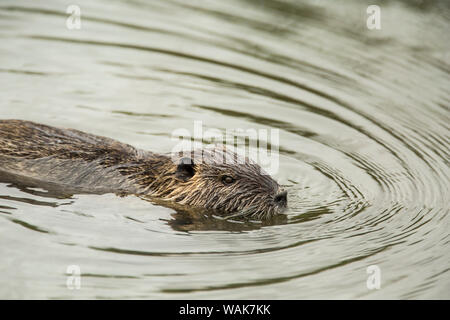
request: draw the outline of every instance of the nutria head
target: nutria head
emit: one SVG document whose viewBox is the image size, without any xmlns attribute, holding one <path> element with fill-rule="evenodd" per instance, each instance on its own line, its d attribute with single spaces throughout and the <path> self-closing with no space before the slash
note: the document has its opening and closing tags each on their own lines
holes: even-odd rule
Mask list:
<svg viewBox="0 0 450 320">
<path fill-rule="evenodd" d="M 247 158 L 240 157 L 236 153 L 229 151 L 224 147 L 217 147 L 210 149 L 197 150 L 188 153 L 172 155 L 166 169 L 150 186 L 152 196 L 173 201 L 180 204 L 227 212 L 229 217 L 247 217 L 259 219 L 265 219 L 282 212 L 287 207 L 287 192 L 282 190 L 276 181 L 271 178 L 259 165 Z"/>
</svg>

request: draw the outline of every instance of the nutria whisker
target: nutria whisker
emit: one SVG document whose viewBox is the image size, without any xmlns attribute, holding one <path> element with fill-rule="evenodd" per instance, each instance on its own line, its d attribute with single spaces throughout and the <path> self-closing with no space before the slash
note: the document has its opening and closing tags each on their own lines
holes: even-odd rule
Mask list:
<svg viewBox="0 0 450 320">
<path fill-rule="evenodd" d="M 238 218 L 248 218 L 253 216 L 256 208 L 256 206 L 254 207 L 250 207 L 244 210 L 243 210 L 231 215 L 225 216 L 224 219 L 229 220 L 227 219 Z"/>
</svg>

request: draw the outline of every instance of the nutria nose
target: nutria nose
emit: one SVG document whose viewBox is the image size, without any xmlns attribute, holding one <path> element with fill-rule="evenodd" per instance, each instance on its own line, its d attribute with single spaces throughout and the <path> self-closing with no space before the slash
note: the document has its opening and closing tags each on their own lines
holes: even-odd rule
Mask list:
<svg viewBox="0 0 450 320">
<path fill-rule="evenodd" d="M 286 204 L 287 202 L 287 191 L 285 191 L 278 193 L 274 198 L 274 202 L 278 204 Z"/>
</svg>

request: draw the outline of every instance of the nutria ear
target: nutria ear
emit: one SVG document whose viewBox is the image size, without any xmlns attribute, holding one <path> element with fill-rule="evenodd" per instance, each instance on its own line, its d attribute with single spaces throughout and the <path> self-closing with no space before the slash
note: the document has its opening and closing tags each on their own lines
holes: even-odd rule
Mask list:
<svg viewBox="0 0 450 320">
<path fill-rule="evenodd" d="M 183 181 L 186 181 L 190 179 L 195 173 L 195 168 L 193 160 L 190 158 L 182 158 L 177 166 L 175 176 Z"/>
</svg>

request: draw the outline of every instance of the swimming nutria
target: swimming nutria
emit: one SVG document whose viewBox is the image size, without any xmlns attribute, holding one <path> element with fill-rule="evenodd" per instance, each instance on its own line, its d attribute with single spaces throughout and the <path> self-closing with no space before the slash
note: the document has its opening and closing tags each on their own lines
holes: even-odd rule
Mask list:
<svg viewBox="0 0 450 320">
<path fill-rule="evenodd" d="M 179 204 L 217 210 L 229 213 L 233 216 L 243 216 L 262 219 L 270 217 L 282 211 L 287 206 L 287 192 L 282 190 L 278 184 L 255 163 L 245 157 L 245 161 L 224 147 L 192 151 L 187 158 L 177 154 L 164 155 L 136 149 L 130 145 L 108 138 L 85 133 L 74 129 L 63 129 L 21 120 L 0 120 L 0 170 L 45 182 L 78 188 L 83 191 L 100 193 L 115 192 L 123 195 L 130 194 L 143 195 L 165 200 L 169 200 Z"/>
</svg>

